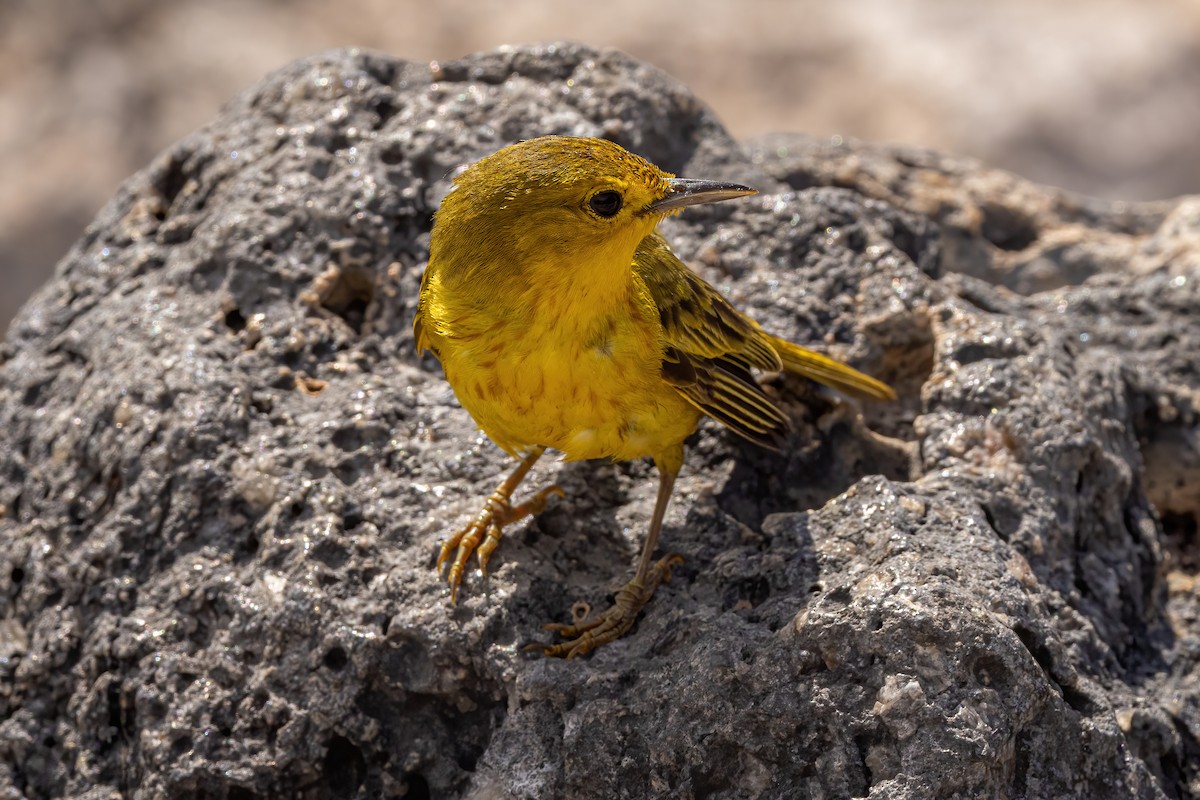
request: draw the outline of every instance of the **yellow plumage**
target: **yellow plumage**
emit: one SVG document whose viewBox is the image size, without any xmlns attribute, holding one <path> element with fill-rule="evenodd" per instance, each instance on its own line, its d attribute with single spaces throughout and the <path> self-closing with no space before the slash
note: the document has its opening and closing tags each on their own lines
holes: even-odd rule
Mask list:
<svg viewBox="0 0 1200 800">
<path fill-rule="evenodd" d="M 578 655 L 625 632 L 678 556 L 650 562 L 673 481 L 683 461 L 683 441 L 706 413 L 753 442 L 776 447 L 789 422 L 754 380 L 752 370 L 795 372 L 856 396 L 885 400 L 895 396 L 886 385 L 832 359 L 765 333 L 678 259 L 655 229 L 661 219 L 685 206 L 753 193 L 737 184 L 680 180 L 612 143 L 595 139 L 544 137 L 509 146 L 464 170 L 437 214 L 414 327 L 417 347 L 436 353 L 459 400 L 487 435 L 522 463 L 489 499 L 480 515 L 442 547 L 439 568 L 457 548 L 448 580 L 455 595 L 469 554 L 477 549 L 482 569 L 498 542 L 502 526 L 542 509 L 553 486 L 516 508 L 509 503 L 512 491 L 545 448 L 554 448 L 570 459 L 653 457 L 660 471 L 660 491 L 651 528 L 637 573 L 608 612 L 580 626 L 551 626 L 570 640 L 542 650 L 552 655 Z"/>
</svg>

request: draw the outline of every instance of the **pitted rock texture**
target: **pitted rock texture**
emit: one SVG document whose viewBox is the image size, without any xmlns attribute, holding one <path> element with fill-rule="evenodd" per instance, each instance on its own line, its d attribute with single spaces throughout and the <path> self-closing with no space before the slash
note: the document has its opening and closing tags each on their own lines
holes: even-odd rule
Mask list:
<svg viewBox="0 0 1200 800">
<path fill-rule="evenodd" d="M 437 68 L 349 50 L 298 61 L 237 98 L 220 117 L 129 180 L 14 323 L 0 355 L 0 784 L 4 797 L 852 797 L 1200 797 L 1200 617 L 1197 544 L 1200 261 L 1196 199 L 1134 206 L 1075 198 L 940 154 L 851 143 L 832 148 L 793 134 L 739 145 L 683 86 L 622 54 L 566 44 L 488 52 Z M 472 513 L 510 465 L 458 406 L 433 359 L 417 359 L 409 328 L 434 212 L 456 168 L 515 140 L 550 133 L 607 136 L 680 175 L 741 180 L 764 190 L 757 198 L 687 211 L 664 226 L 679 254 L 772 332 L 821 346 L 894 384 L 899 402 L 859 408 L 796 379 L 766 378 L 797 428 L 783 453 L 762 452 L 707 422 L 691 440 L 662 543 L 687 559 L 627 637 L 578 662 L 530 658 L 520 648 L 581 601 L 602 607 L 634 562 L 656 489 L 649 464 L 542 462 L 525 485 L 561 482 L 567 497 L 505 537 L 486 580 L 472 572 L 455 607 L 431 565 L 438 542 Z"/>
</svg>

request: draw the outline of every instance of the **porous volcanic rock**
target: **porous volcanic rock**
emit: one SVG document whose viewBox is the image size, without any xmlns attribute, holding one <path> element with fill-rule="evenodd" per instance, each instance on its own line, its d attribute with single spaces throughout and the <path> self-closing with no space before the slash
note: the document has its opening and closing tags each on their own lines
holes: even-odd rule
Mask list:
<svg viewBox="0 0 1200 800">
<path fill-rule="evenodd" d="M 410 797 L 1167 798 L 1200 797 L 1200 557 L 1196 556 L 1200 485 L 1197 389 L 1200 385 L 1200 200 L 1134 205 L 1080 199 L 939 153 L 777 136 L 739 145 L 683 86 L 620 53 L 567 44 L 505 49 L 431 67 L 358 51 L 333 52 L 292 64 L 241 95 L 208 127 L 182 141 L 128 181 L 11 326 L 0 363 L 0 797 Z M 825 348 L 896 385 L 899 401 L 859 407 L 794 378 L 766 379 L 796 424 L 782 453 L 760 451 L 709 422 L 692 438 L 662 541 L 686 559 L 626 638 L 572 663 L 529 656 L 521 648 L 581 600 L 598 607 L 628 577 L 656 489 L 650 465 L 542 461 L 526 485 L 563 484 L 567 497 L 506 537 L 487 580 L 471 572 L 456 607 L 431 565 L 438 542 L 472 513 L 510 464 L 457 405 L 434 359 L 416 357 L 410 326 L 433 214 L 456 168 L 515 140 L 547 133 L 610 137 L 679 175 L 748 181 L 760 196 L 690 211 L 663 226 L 681 256 L 772 332 Z"/>
</svg>

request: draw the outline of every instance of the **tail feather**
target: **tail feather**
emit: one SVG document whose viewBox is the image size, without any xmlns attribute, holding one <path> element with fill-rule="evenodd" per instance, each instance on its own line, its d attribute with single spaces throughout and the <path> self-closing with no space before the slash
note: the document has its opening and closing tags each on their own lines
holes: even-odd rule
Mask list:
<svg viewBox="0 0 1200 800">
<path fill-rule="evenodd" d="M 785 370 L 811 379 L 829 387 L 853 396 L 865 399 L 894 400 L 896 395 L 893 389 L 886 384 L 833 359 L 778 337 L 770 336 L 771 342 L 781 359 Z"/>
</svg>

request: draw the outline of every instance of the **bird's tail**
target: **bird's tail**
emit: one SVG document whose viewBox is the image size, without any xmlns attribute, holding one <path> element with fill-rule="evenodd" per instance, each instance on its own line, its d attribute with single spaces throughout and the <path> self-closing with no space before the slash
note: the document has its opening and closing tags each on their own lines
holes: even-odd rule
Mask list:
<svg viewBox="0 0 1200 800">
<path fill-rule="evenodd" d="M 864 399 L 894 400 L 896 395 L 893 389 L 884 383 L 831 358 L 777 337 L 770 336 L 771 343 L 780 356 L 785 370 L 806 377 L 844 393 Z"/>
</svg>

